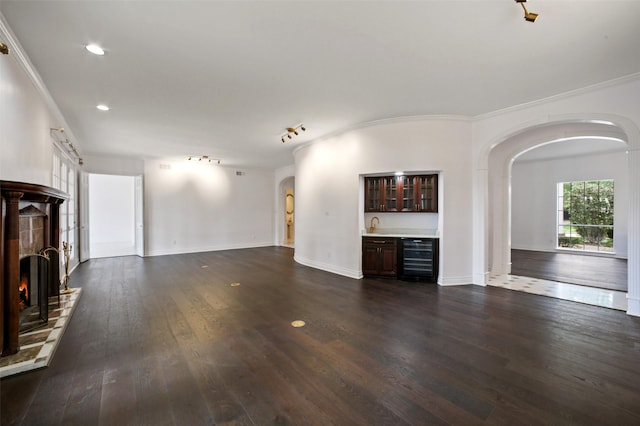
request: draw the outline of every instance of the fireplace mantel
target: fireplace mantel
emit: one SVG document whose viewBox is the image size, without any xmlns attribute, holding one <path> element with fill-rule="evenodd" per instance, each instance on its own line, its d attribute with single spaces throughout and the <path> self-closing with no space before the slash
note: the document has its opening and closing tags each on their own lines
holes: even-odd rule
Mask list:
<svg viewBox="0 0 640 426">
<path fill-rule="evenodd" d="M 0 181 L 0 193 L 1 197 L 0 210 L 1 223 L 0 228 L 0 275 L 2 279 L 0 287 L 0 339 L 2 356 L 14 354 L 19 350 L 18 338 L 19 332 L 19 299 L 18 290 L 20 279 L 19 231 L 19 211 L 21 202 L 39 203 L 49 219 L 44 238 L 45 247 L 60 248 L 59 219 L 59 206 L 69 198 L 67 194 L 56 189 L 40 185 L 13 181 Z M 59 254 L 52 250 L 50 257 L 49 279 L 50 285 L 49 294 L 53 296 L 59 295 L 60 289 Z"/>
</svg>

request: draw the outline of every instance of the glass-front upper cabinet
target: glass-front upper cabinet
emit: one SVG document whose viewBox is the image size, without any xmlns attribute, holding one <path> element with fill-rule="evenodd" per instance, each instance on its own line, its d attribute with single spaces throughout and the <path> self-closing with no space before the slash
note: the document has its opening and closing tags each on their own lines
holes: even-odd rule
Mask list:
<svg viewBox="0 0 640 426">
<path fill-rule="evenodd" d="M 395 176 L 387 176 L 365 177 L 365 212 L 438 212 L 437 199 L 437 191 L 438 185 L 436 173 L 431 175 Z"/>
<path fill-rule="evenodd" d="M 402 180 L 402 211 L 412 211 L 416 210 L 417 206 L 416 201 L 416 188 L 415 183 L 416 177 L 412 176 L 401 176 L 398 178 Z"/>
<path fill-rule="evenodd" d="M 431 175 L 416 176 L 416 185 L 417 211 L 430 212 L 438 212 L 438 187 L 437 174 Z"/>
<path fill-rule="evenodd" d="M 398 211 L 398 180 L 396 176 L 391 176 L 382 178 L 384 182 L 384 195 L 383 206 L 382 211 L 391 212 Z"/>
<path fill-rule="evenodd" d="M 382 199 L 383 192 L 382 191 L 382 186 L 383 182 L 381 178 L 366 177 L 365 180 L 365 211 L 370 212 L 376 212 L 381 211 L 383 202 Z"/>
<path fill-rule="evenodd" d="M 379 177 L 365 177 L 365 212 L 392 212 L 398 210 L 398 191 L 397 180 L 395 176 L 383 176 Z"/>
</svg>

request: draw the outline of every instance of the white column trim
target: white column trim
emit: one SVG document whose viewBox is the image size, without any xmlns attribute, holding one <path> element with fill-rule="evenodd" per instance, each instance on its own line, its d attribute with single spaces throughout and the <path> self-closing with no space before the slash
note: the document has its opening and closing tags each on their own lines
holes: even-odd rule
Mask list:
<svg viewBox="0 0 640 426">
<path fill-rule="evenodd" d="M 628 236 L 628 257 L 627 261 L 628 269 L 628 290 L 627 294 L 628 302 L 628 307 L 627 314 L 635 316 L 640 316 L 640 191 L 637 190 L 640 188 L 640 147 L 631 145 L 628 152 L 629 194 Z"/>
</svg>

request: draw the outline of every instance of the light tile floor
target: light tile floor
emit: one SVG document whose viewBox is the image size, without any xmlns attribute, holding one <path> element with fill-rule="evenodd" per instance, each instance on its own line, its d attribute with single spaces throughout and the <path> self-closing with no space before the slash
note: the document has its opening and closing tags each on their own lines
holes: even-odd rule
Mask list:
<svg viewBox="0 0 640 426">
<path fill-rule="evenodd" d="M 20 350 L 16 354 L 0 358 L 0 378 L 48 366 L 48 365 L 67 326 L 82 291 L 82 288 L 73 288 L 71 293 L 60 295 L 60 306 L 56 297 L 50 298 L 49 306 L 56 306 L 49 311 L 49 324 L 43 327 L 26 333 L 20 333 L 19 338 Z"/>
<path fill-rule="evenodd" d="M 619 291 L 610 290 L 558 282 L 535 278 L 504 274 L 500 275 L 490 275 L 487 285 L 493 286 L 540 295 L 578 302 L 613 309 L 627 311 L 627 293 Z"/>
</svg>

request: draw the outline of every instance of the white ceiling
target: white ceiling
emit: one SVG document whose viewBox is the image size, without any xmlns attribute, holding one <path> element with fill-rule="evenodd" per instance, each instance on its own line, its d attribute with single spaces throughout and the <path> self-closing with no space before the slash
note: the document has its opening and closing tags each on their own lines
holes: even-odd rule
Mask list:
<svg viewBox="0 0 640 426">
<path fill-rule="evenodd" d="M 553 142 L 532 149 L 523 153 L 515 158 L 514 162 L 525 162 L 549 160 L 588 155 L 600 155 L 605 153 L 622 152 L 627 150 L 627 145 L 624 141 L 620 140 L 605 138 L 577 138 L 575 139 L 567 140 L 560 142 Z"/>
<path fill-rule="evenodd" d="M 0 10 L 61 110 L 83 154 L 105 154 L 144 157 L 177 157 L 207 154 L 233 166 L 276 167 L 292 163 L 291 149 L 302 143 L 372 120 L 417 115 L 478 115 L 640 72 L 639 37 L 640 0 L 529 0 L 528 9 L 541 15 L 535 23 L 524 22 L 522 10 L 513 0 L 435 1 L 197 1 L 0 1 Z M 308 130 L 284 145 L 279 139 L 286 127 L 303 122 Z M 107 55 L 98 58 L 86 52 L 83 45 L 96 42 L 104 47 Z M 94 109 L 98 103 L 107 103 L 112 110 L 105 113 Z"/>
</svg>

